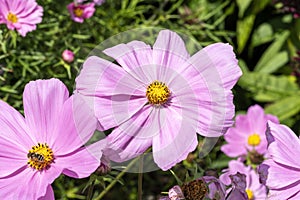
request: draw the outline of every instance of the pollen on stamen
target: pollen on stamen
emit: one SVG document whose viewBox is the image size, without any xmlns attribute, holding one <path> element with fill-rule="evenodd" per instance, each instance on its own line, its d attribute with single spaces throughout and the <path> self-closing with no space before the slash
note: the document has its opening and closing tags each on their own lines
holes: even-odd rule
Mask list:
<svg viewBox="0 0 300 200">
<path fill-rule="evenodd" d="M 171 95 L 171 92 L 164 82 L 160 82 L 156 80 L 156 81 L 153 82 L 147 87 L 146 96 L 148 98 L 148 102 L 153 105 L 161 105 L 166 103 L 169 99 Z"/>
<path fill-rule="evenodd" d="M 261 140 L 259 135 L 255 133 L 251 135 L 248 137 L 248 144 L 252 146 L 258 146 L 260 144 Z"/>
<path fill-rule="evenodd" d="M 54 157 L 53 152 L 46 143 L 44 144 L 38 143 L 38 144 L 32 147 L 29 151 L 27 155 L 28 160 L 27 164 L 31 167 L 35 169 L 40 171 L 49 168 L 51 163 L 54 161 Z"/>
</svg>

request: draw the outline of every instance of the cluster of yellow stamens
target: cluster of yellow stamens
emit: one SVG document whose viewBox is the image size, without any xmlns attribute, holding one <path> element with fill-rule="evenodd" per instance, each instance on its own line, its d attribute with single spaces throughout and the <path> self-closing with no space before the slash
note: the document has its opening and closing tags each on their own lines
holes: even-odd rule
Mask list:
<svg viewBox="0 0 300 200">
<path fill-rule="evenodd" d="M 44 144 L 38 143 L 38 145 L 32 147 L 32 149 L 30 149 L 28 155 L 27 153 L 28 161 L 28 165 L 33 168 L 37 170 L 39 170 L 48 169 L 51 163 L 53 162 L 54 158 L 53 152 L 46 143 Z"/>
<path fill-rule="evenodd" d="M 148 98 L 148 102 L 151 104 L 155 105 L 159 105 L 163 104 L 167 102 L 171 94 L 171 92 L 165 84 L 165 83 L 160 82 L 158 81 L 154 81 L 147 87 L 146 96 Z"/>
<path fill-rule="evenodd" d="M 248 137 L 248 144 L 252 146 L 258 146 L 260 144 L 261 140 L 259 135 L 255 133 L 251 135 Z"/>
<path fill-rule="evenodd" d="M 7 20 L 13 23 L 17 23 L 18 21 L 18 17 L 14 14 L 10 12 L 9 12 L 7 16 Z"/>
<path fill-rule="evenodd" d="M 78 7 L 73 10 L 75 11 L 73 11 L 75 16 L 80 17 L 83 15 L 83 9 Z"/>
</svg>

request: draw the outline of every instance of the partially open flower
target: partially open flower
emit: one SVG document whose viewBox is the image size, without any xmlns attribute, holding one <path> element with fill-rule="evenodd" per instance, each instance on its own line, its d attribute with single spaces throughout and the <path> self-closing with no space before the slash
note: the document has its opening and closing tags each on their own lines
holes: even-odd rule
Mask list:
<svg viewBox="0 0 300 200">
<path fill-rule="evenodd" d="M 94 9 L 95 4 L 94 3 L 78 4 L 77 5 L 73 2 L 67 6 L 67 8 L 71 16 L 72 20 L 76 22 L 83 23 L 85 19 L 87 19 L 93 16 L 93 15 L 95 11 L 95 7 Z"/>
</svg>

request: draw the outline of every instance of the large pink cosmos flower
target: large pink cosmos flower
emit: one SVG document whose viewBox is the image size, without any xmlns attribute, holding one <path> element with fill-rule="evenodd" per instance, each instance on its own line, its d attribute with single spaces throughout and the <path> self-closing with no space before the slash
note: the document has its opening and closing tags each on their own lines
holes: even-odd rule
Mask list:
<svg viewBox="0 0 300 200">
<path fill-rule="evenodd" d="M 265 199 L 267 195 L 266 187 L 259 182 L 259 175 L 249 166 L 246 167 L 244 164 L 238 161 L 234 160 L 233 160 L 229 162 L 229 168 L 222 171 L 225 173 L 220 176 L 220 180 L 226 185 L 227 185 L 231 184 L 230 175 L 234 175 L 238 172 L 246 175 L 246 192 L 250 200 L 256 200 Z"/>
<path fill-rule="evenodd" d="M 237 115 L 236 118 L 235 127 L 229 128 L 224 137 L 224 138 L 228 144 L 222 145 L 221 149 L 227 156 L 231 157 L 246 156 L 249 152 L 254 150 L 258 153 L 262 155 L 266 153 L 267 147 L 267 141 L 265 137 L 265 132 L 266 128 L 267 120 L 270 120 L 276 123 L 279 123 L 277 117 L 269 114 L 265 114 L 263 109 L 258 105 L 254 105 L 249 108 L 246 115 Z"/>
<path fill-rule="evenodd" d="M 16 29 L 20 34 L 21 36 L 25 37 L 27 33 L 32 31 L 36 29 L 36 24 L 40 23 L 42 20 L 43 12 L 43 8 L 37 4 L 35 0 L 0 0 L 0 24 L 5 23 L 6 24 L 8 29 L 12 30 Z"/>
<path fill-rule="evenodd" d="M 299 158 L 300 152 L 300 140 L 292 130 L 286 126 L 273 123 L 274 122 L 269 121 L 268 124 L 269 128 L 266 132 L 268 143 L 268 151 L 270 155 L 270 159 L 264 161 L 262 165 L 261 164 L 259 168 L 260 174 L 263 174 L 264 181 L 269 188 L 269 192 L 268 199 L 273 200 L 281 199 L 296 200 L 300 199 L 300 162 Z"/>
<path fill-rule="evenodd" d="M 94 9 L 95 4 L 93 3 L 80 4 L 76 4 L 73 2 L 69 4 L 68 3 L 67 8 L 71 16 L 72 20 L 76 22 L 83 23 L 84 21 L 84 19 L 88 19 L 88 18 L 92 17 L 95 11 L 95 7 Z"/>
<path fill-rule="evenodd" d="M 174 32 L 167 30 L 161 30 L 153 47 L 140 41 L 133 41 L 126 44 L 120 44 L 105 50 L 104 53 L 116 60 L 121 66 L 95 56 L 90 57 L 83 63 L 83 68 L 77 80 L 76 90 L 85 96 L 94 106 L 95 114 L 104 130 L 116 127 L 107 138 L 109 148 L 119 153 L 110 154 L 109 159 L 118 162 L 122 162 L 138 156 L 152 146 L 154 162 L 163 170 L 167 170 L 187 157 L 188 153 L 194 150 L 197 145 L 197 131 L 201 136 L 216 137 L 221 135 L 231 126 L 234 113 L 233 96 L 231 90 L 241 75 L 241 72 L 231 46 L 227 44 L 219 43 L 208 46 L 190 57 L 181 38 Z"/>
<path fill-rule="evenodd" d="M 81 178 L 86 177 L 96 170 L 100 163 L 101 152 L 98 144 L 90 146 L 86 148 L 82 147 L 92 135 L 96 127 L 96 119 L 85 110 L 89 109 L 79 97 L 74 98 L 69 96 L 67 89 L 63 83 L 56 79 L 44 80 L 33 81 L 26 85 L 23 96 L 25 118 L 13 108 L 4 102 L 0 101 L 0 176 L 0 199 L 54 199 L 53 191 L 50 184 L 62 173 L 68 176 L 76 178 Z"/>
</svg>

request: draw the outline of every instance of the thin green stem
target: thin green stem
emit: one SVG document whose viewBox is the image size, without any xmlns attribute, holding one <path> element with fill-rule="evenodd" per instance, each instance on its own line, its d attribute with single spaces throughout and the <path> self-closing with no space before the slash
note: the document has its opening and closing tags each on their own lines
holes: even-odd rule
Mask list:
<svg viewBox="0 0 300 200">
<path fill-rule="evenodd" d="M 98 197 L 97 197 L 93 200 L 98 200 L 102 199 L 111 188 L 116 184 L 129 169 L 137 162 L 138 158 L 136 159 L 135 159 L 129 163 L 129 165 L 121 172 L 120 172 L 116 178 L 101 192 Z"/>
<path fill-rule="evenodd" d="M 142 200 L 142 190 L 143 174 L 143 156 L 142 154 L 139 158 L 139 166 L 138 181 L 138 200 Z"/>
</svg>

